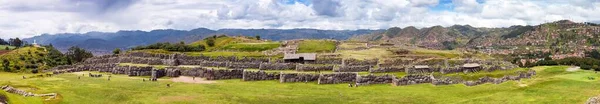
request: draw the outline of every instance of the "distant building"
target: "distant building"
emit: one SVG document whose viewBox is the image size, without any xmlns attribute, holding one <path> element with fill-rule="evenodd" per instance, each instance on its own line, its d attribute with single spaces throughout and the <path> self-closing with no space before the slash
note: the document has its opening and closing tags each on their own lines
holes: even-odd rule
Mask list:
<svg viewBox="0 0 600 104">
<path fill-rule="evenodd" d="M 298 54 L 284 54 L 284 62 L 289 63 L 299 63 L 310 62 L 314 62 L 316 59 L 316 53 L 300 53 Z"/>
<path fill-rule="evenodd" d="M 40 47 L 39 43 L 38 45 L 35 39 L 34 42 L 32 44 L 33 47 Z"/>
</svg>

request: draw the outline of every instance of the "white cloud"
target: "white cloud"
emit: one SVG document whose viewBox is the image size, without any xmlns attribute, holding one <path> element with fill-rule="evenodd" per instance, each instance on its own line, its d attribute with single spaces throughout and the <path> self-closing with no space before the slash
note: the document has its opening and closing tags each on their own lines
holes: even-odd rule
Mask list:
<svg viewBox="0 0 600 104">
<path fill-rule="evenodd" d="M 481 3 L 474 0 L 452 0 L 453 9 L 444 11 L 436 11 L 429 9 L 438 5 L 448 5 L 436 0 L 315 0 L 308 4 L 302 3 L 287 4 L 279 0 L 131 0 L 116 0 L 119 2 L 76 0 L 46 0 L 38 1 L 16 0 L 1 0 L 0 6 L 0 38 L 19 37 L 30 37 L 46 33 L 82 33 L 92 31 L 114 32 L 120 30 L 180 29 L 187 30 L 203 27 L 212 29 L 233 28 L 277 28 L 281 29 L 298 28 L 337 29 L 383 29 L 395 26 L 402 27 L 410 26 L 425 27 L 438 25 L 447 26 L 458 24 L 467 24 L 478 27 L 504 27 L 514 25 L 531 25 L 564 19 L 571 19 L 578 22 L 591 21 L 600 21 L 600 4 L 598 0 L 572 0 L 568 1 L 560 0 L 541 1 L 537 0 L 487 0 Z"/>
</svg>

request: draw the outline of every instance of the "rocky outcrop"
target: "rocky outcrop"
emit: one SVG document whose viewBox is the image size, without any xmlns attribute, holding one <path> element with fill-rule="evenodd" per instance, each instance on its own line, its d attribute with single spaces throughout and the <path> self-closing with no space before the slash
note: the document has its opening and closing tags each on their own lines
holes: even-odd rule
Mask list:
<svg viewBox="0 0 600 104">
<path fill-rule="evenodd" d="M 587 100 L 585 104 L 600 104 L 600 96 L 595 96 L 597 97 L 592 97 Z"/>
<path fill-rule="evenodd" d="M 332 74 L 321 74 L 318 79 L 318 84 L 331 84 L 348 83 L 355 82 L 357 75 L 357 73 L 334 73 Z"/>
<path fill-rule="evenodd" d="M 7 104 L 8 102 L 8 98 L 4 95 L 0 94 L 0 104 Z"/>
<path fill-rule="evenodd" d="M 280 79 L 280 83 L 298 82 L 308 82 L 317 81 L 319 78 L 319 74 L 314 74 L 296 73 L 281 73 L 280 76 L 279 81 Z"/>
</svg>

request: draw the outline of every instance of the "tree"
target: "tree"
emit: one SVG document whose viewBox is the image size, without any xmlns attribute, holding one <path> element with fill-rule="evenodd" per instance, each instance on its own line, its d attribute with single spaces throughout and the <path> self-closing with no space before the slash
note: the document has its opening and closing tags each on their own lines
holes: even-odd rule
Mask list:
<svg viewBox="0 0 600 104">
<path fill-rule="evenodd" d="M 586 56 L 597 59 L 600 59 L 600 52 L 598 50 L 594 50 L 592 51 L 584 53 L 586 54 Z"/>
<path fill-rule="evenodd" d="M 22 41 L 18 38 L 14 38 L 16 39 L 9 39 L 10 45 L 17 47 L 21 47 L 23 45 L 23 41 Z"/>
<path fill-rule="evenodd" d="M 66 54 L 67 57 L 72 61 L 77 62 L 81 62 L 88 58 L 94 57 L 93 56 L 93 54 L 83 49 L 76 46 L 72 46 L 74 47 L 69 48 L 67 53 Z"/>
<path fill-rule="evenodd" d="M 117 48 L 113 50 L 113 54 L 116 54 L 114 55 L 119 54 L 121 53 L 121 49 L 119 48 Z"/>
<path fill-rule="evenodd" d="M 7 72 L 11 72 L 9 65 L 10 67 L 10 61 L 8 59 L 4 59 L 2 64 L 3 66 L 4 71 Z"/>
<path fill-rule="evenodd" d="M 62 53 L 53 47 L 52 45 L 47 45 L 49 46 L 45 46 L 45 47 L 48 52 L 45 59 L 44 60 L 47 66 L 54 67 L 54 66 L 70 64 L 68 58 Z"/>
<path fill-rule="evenodd" d="M 8 45 L 9 43 L 3 39 L 0 38 L 0 45 Z"/>
<path fill-rule="evenodd" d="M 260 35 L 256 35 L 255 37 L 257 40 L 261 40 L 261 36 Z"/>
<path fill-rule="evenodd" d="M 208 39 L 206 40 L 206 44 L 211 47 L 213 47 L 215 44 L 215 39 L 213 38 Z"/>
</svg>

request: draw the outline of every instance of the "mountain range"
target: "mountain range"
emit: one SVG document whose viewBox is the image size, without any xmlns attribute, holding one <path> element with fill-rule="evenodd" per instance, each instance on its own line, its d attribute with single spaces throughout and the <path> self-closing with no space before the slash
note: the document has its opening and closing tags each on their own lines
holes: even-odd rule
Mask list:
<svg viewBox="0 0 600 104">
<path fill-rule="evenodd" d="M 214 35 L 221 35 L 223 34 L 233 36 L 254 36 L 258 35 L 262 38 L 276 41 L 280 40 L 303 39 L 331 39 L 344 40 L 357 35 L 370 34 L 374 32 L 380 32 L 386 30 L 329 30 L 307 29 L 226 29 L 212 30 L 204 28 L 197 28 L 199 29 L 188 30 L 177 30 L 169 29 L 146 31 L 129 31 L 107 32 L 70 33 L 50 34 L 42 34 L 42 35 L 24 39 L 26 41 L 31 43 L 35 40 L 38 44 L 42 44 L 46 45 L 51 44 L 55 47 L 63 52 L 72 46 L 77 46 L 91 51 L 95 54 L 107 54 L 116 48 L 126 49 L 141 45 L 146 45 L 161 42 L 171 42 L 171 43 L 183 41 L 189 43 Z"/>
<path fill-rule="evenodd" d="M 578 23 L 567 20 L 558 21 L 532 26 L 525 26 L 517 25 L 509 27 L 497 28 L 479 28 L 468 25 L 455 25 L 447 27 L 437 26 L 422 28 L 420 29 L 410 26 L 404 28 L 394 27 L 390 28 L 383 32 L 378 32 L 367 35 L 354 36 L 350 39 L 356 40 L 371 41 L 380 41 L 394 43 L 401 43 L 411 45 L 415 45 L 428 48 L 437 49 L 447 49 L 475 47 L 495 47 L 518 46 L 529 46 L 552 47 L 567 47 L 596 46 L 600 46 L 600 27 L 598 24 L 586 22 L 582 23 Z"/>
</svg>

